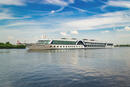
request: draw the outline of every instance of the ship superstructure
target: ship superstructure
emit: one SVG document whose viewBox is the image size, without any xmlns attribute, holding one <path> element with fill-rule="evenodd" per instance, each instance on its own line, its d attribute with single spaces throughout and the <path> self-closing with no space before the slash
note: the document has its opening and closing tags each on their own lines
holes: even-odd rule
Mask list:
<svg viewBox="0 0 130 87">
<path fill-rule="evenodd" d="M 90 40 L 86 39 L 78 40 L 75 38 L 70 39 L 64 38 L 60 39 L 50 39 L 52 40 L 46 39 L 42 39 L 37 41 L 37 43 L 32 44 L 28 44 L 27 47 L 29 49 L 80 49 L 95 48 L 113 48 L 114 47 L 113 43 L 99 42 L 100 41 Z"/>
</svg>

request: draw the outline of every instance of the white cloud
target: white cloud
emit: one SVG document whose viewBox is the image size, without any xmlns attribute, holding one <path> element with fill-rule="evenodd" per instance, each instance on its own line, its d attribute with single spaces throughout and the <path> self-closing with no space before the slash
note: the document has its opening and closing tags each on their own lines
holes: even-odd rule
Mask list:
<svg viewBox="0 0 130 87">
<path fill-rule="evenodd" d="M 0 20 L 7 19 L 15 19 L 15 17 L 13 17 L 12 12 L 11 14 L 10 9 L 0 8 L 0 12 L 1 10 L 0 15 Z"/>
<path fill-rule="evenodd" d="M 71 3 L 74 3 L 75 0 L 70 0 L 67 2 Z"/>
<path fill-rule="evenodd" d="M 45 29 L 37 27 L 37 28 L 33 26 L 34 27 L 29 27 L 25 29 L 24 28 L 24 27 L 17 29 L 16 28 L 12 29 L 5 28 L 1 29 L 0 35 L 1 35 L 0 39 L 2 42 L 6 42 L 9 41 L 15 43 L 16 43 L 17 39 L 18 40 L 22 42 L 26 40 L 28 42 L 34 42 L 38 40 L 39 39 L 41 39 L 41 35 L 42 35 L 47 31 Z"/>
<path fill-rule="evenodd" d="M 112 12 L 99 15 L 97 15 L 87 18 L 81 19 L 71 20 L 73 19 L 67 20 L 69 19 L 64 19 L 64 21 L 60 20 L 58 20 L 54 19 L 52 23 L 52 20 L 51 22 L 47 22 L 43 21 L 43 19 L 38 20 L 36 21 L 34 20 L 30 21 L 20 20 L 12 22 L 9 22 L 11 23 L 5 25 L 4 27 L 6 28 L 15 27 L 15 26 L 20 28 L 20 27 L 24 26 L 28 27 L 33 26 L 34 28 L 34 26 L 38 27 L 38 26 L 45 29 L 46 27 L 47 29 L 46 25 L 47 27 L 49 24 L 48 30 L 46 29 L 47 31 L 49 30 L 54 32 L 58 31 L 59 32 L 66 31 L 66 32 L 71 31 L 70 34 L 72 31 L 81 30 L 87 30 L 98 29 L 109 28 L 118 27 L 122 26 L 122 27 L 126 26 L 130 26 L 130 21 L 129 21 L 130 19 L 129 14 L 127 17 L 126 15 L 130 13 L 129 11 L 121 11 L 117 12 Z M 53 25 L 58 26 L 58 29 L 56 26 L 53 30 L 51 29 Z M 9 17 L 15 18 L 11 14 Z M 64 32 L 64 34 L 62 33 L 64 36 L 65 34 Z M 44 26 L 42 25 L 45 25 L 45 28 Z M 7 12 L 6 14 L 8 14 Z"/>
<path fill-rule="evenodd" d="M 99 15 L 96 15 L 88 18 L 73 20 L 62 24 L 68 28 L 75 29 L 83 30 L 98 29 L 109 28 L 122 26 L 126 26 L 130 25 L 130 18 L 128 14 L 130 13 L 129 11 L 120 11 L 116 12 L 112 12 Z"/>
<path fill-rule="evenodd" d="M 67 36 L 67 33 L 65 32 L 60 32 L 61 35 L 66 36 Z"/>
<path fill-rule="evenodd" d="M 116 29 L 117 32 L 121 32 L 125 30 L 123 29 Z"/>
<path fill-rule="evenodd" d="M 23 5 L 25 4 L 21 1 L 23 0 L 0 0 L 0 5 Z"/>
<path fill-rule="evenodd" d="M 92 1 L 94 0 L 83 0 L 81 1 L 86 2 Z"/>
<path fill-rule="evenodd" d="M 79 34 L 78 31 L 74 30 L 74 31 L 69 32 L 72 34 Z"/>
<path fill-rule="evenodd" d="M 54 14 L 54 13 L 62 11 L 64 8 L 64 7 L 59 8 L 61 9 L 56 10 L 52 10 L 50 13 L 50 14 Z"/>
<path fill-rule="evenodd" d="M 74 3 L 74 0 L 66 0 L 68 1 L 60 0 L 43 0 L 42 3 L 55 5 L 62 6 L 68 6 L 70 4 Z"/>
<path fill-rule="evenodd" d="M 100 32 L 102 33 L 109 33 L 111 31 L 106 30 L 104 31 Z"/>
<path fill-rule="evenodd" d="M 86 12 L 86 10 L 75 7 L 70 6 L 72 7 L 71 8 L 78 10 L 80 12 Z"/>
<path fill-rule="evenodd" d="M 23 26 L 34 26 L 35 24 L 35 26 L 39 25 L 39 26 L 43 24 L 44 24 L 46 23 L 42 23 L 37 21 L 15 21 L 17 22 L 10 23 L 6 25 L 6 27 L 10 27 Z"/>
<path fill-rule="evenodd" d="M 1 12 L 0 15 L 0 20 L 7 19 L 15 19 L 14 16 L 13 18 L 11 14 L 7 14 L 6 12 Z"/>
<path fill-rule="evenodd" d="M 13 40 L 14 38 L 14 36 L 8 36 L 8 38 L 7 36 L 8 40 Z"/>
<path fill-rule="evenodd" d="M 110 1 L 104 3 L 106 4 L 102 6 L 101 9 L 104 10 L 104 8 L 108 7 L 109 6 L 117 7 L 130 8 L 130 1 L 128 0 L 108 0 Z"/>
<path fill-rule="evenodd" d="M 31 16 L 27 16 L 19 17 L 14 17 L 13 14 L 10 9 L 0 8 L 0 12 L 1 10 L 0 15 L 0 20 L 13 19 L 22 19 L 31 18 Z"/>
<path fill-rule="evenodd" d="M 15 17 L 11 14 L 13 13 L 1 12 L 0 15 L 0 20 L 13 19 L 23 19 L 32 18 L 29 16 L 19 17 Z"/>
<path fill-rule="evenodd" d="M 118 32 L 130 31 L 130 27 L 128 26 L 123 27 L 125 28 L 120 29 L 116 29 L 117 33 Z"/>
<path fill-rule="evenodd" d="M 117 0 L 119 1 L 115 0 L 111 0 L 107 2 L 107 5 L 110 6 L 121 7 L 130 8 L 130 1 L 126 0 Z"/>
<path fill-rule="evenodd" d="M 60 0 L 45 0 L 45 3 L 50 4 L 58 5 L 62 6 L 66 6 L 67 4 L 67 2 Z"/>
<path fill-rule="evenodd" d="M 130 27 L 126 26 L 124 29 L 127 31 L 130 31 Z"/>
<path fill-rule="evenodd" d="M 120 32 L 130 31 L 130 27 L 128 26 L 123 27 L 125 28 L 119 29 L 115 29 L 115 31 Z"/>
<path fill-rule="evenodd" d="M 49 13 L 53 14 L 57 11 L 53 10 Z"/>
<path fill-rule="evenodd" d="M 4 20 L 13 19 L 22 19 L 31 18 L 31 16 L 15 17 L 14 14 L 16 13 L 11 12 L 11 9 L 9 8 L 5 8 L 2 6 L 0 8 L 0 20 Z M 20 5 L 24 5 L 24 1 L 22 0 L 0 0 L 0 5 Z"/>
</svg>

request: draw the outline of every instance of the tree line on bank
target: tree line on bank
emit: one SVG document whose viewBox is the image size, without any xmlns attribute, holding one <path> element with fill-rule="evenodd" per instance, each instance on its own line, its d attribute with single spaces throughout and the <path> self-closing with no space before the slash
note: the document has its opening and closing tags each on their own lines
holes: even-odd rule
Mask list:
<svg viewBox="0 0 130 87">
<path fill-rule="evenodd" d="M 130 44 L 122 44 L 120 45 L 115 45 L 115 47 L 130 47 Z"/>
<path fill-rule="evenodd" d="M 9 43 L 11 42 L 1 43 L 0 41 L 0 49 L 14 49 L 12 48 L 20 49 L 24 49 L 26 46 L 22 44 L 16 45 Z"/>
</svg>

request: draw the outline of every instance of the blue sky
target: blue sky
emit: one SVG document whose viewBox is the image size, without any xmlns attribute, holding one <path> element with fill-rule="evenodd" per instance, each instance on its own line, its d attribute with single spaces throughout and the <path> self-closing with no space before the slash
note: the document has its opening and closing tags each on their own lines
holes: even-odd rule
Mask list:
<svg viewBox="0 0 130 87">
<path fill-rule="evenodd" d="M 116 45 L 117 43 L 124 44 L 130 44 L 130 0 L 1 0 L 0 3 L 0 42 L 4 42 L 9 41 L 13 43 L 15 43 L 18 39 L 22 42 L 33 42 L 39 39 L 40 39 L 43 34 L 47 36 L 49 38 L 56 38 L 67 37 L 72 38 L 70 37 L 82 38 L 97 39 L 97 40 L 114 42 Z"/>
</svg>

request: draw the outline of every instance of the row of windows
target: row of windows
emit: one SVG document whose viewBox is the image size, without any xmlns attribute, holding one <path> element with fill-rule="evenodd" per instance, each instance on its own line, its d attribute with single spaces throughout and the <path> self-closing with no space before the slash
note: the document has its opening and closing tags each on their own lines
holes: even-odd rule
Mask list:
<svg viewBox="0 0 130 87">
<path fill-rule="evenodd" d="M 86 45 L 86 47 L 105 47 L 105 45 Z"/>
<path fill-rule="evenodd" d="M 49 44 L 50 40 L 38 40 L 38 44 Z"/>
<path fill-rule="evenodd" d="M 51 47 L 55 47 L 53 48 L 57 47 L 58 49 L 58 47 L 62 48 L 66 47 L 67 49 L 67 47 L 71 48 L 74 47 L 72 48 L 77 47 L 83 47 L 81 46 L 49 46 Z"/>
<path fill-rule="evenodd" d="M 106 43 L 95 43 L 85 42 L 86 45 L 106 45 Z"/>
<path fill-rule="evenodd" d="M 51 44 L 58 44 L 71 45 L 75 45 L 77 43 L 74 41 L 63 41 L 53 40 Z"/>
<path fill-rule="evenodd" d="M 110 43 L 108 44 L 106 45 L 108 46 L 112 46 L 114 45 Z"/>
<path fill-rule="evenodd" d="M 82 46 L 49 46 L 55 48 L 60 48 L 58 47 L 63 48 L 75 48 L 76 47 L 76 48 L 80 47 L 81 49 Z M 105 45 L 87 45 L 84 47 L 105 47 Z"/>
</svg>

